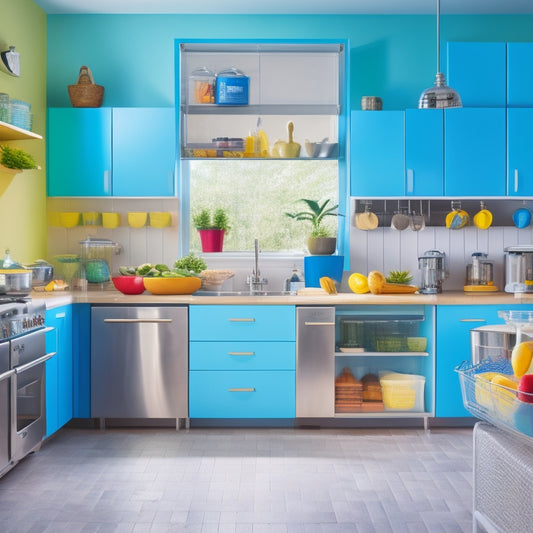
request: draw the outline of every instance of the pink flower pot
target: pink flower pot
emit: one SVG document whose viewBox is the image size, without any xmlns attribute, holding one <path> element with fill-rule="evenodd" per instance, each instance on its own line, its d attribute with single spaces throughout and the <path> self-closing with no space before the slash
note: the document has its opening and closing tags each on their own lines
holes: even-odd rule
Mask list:
<svg viewBox="0 0 533 533">
<path fill-rule="evenodd" d="M 215 229 L 207 229 L 203 230 L 198 230 L 200 236 L 202 248 L 202 252 L 221 252 L 223 247 L 223 242 L 225 230 Z"/>
</svg>

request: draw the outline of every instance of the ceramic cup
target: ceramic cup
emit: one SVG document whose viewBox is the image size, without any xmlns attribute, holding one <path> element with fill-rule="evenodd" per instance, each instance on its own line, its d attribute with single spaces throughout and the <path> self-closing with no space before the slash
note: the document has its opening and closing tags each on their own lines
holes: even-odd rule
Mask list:
<svg viewBox="0 0 533 533">
<path fill-rule="evenodd" d="M 475 226 L 480 229 L 487 229 L 491 226 L 493 219 L 493 215 L 489 210 L 485 209 L 481 209 L 479 212 L 474 215 L 473 220 Z"/>
<path fill-rule="evenodd" d="M 527 227 L 530 224 L 532 215 L 529 209 L 524 207 L 516 210 L 512 215 L 513 221 L 516 227 L 520 229 Z"/>
</svg>

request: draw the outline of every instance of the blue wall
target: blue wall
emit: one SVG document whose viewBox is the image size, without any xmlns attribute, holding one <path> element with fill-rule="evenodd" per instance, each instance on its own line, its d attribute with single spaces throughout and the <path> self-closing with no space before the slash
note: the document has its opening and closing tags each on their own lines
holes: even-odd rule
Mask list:
<svg viewBox="0 0 533 533">
<path fill-rule="evenodd" d="M 436 18 L 432 16 L 350 16 L 324 15 L 288 16 L 264 15 L 257 16 L 183 15 L 48 15 L 48 55 L 47 74 L 48 107 L 70 107 L 66 86 L 76 83 L 80 65 L 90 66 L 97 83 L 105 86 L 104 106 L 174 106 L 174 39 L 266 39 L 270 38 L 287 39 L 349 39 L 351 47 L 351 75 L 350 86 L 352 106 L 358 109 L 361 95 L 378 95 L 383 98 L 385 110 L 416 107 L 420 93 L 433 83 L 436 69 Z M 441 16 L 441 64 L 446 65 L 446 41 L 533 41 L 533 16 Z"/>
</svg>

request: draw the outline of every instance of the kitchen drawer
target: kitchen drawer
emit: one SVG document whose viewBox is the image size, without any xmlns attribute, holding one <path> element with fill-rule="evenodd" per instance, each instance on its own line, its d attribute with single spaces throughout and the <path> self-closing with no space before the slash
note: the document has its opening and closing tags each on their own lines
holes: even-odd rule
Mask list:
<svg viewBox="0 0 533 533">
<path fill-rule="evenodd" d="M 189 355 L 189 370 L 295 370 L 295 342 L 259 342 L 251 341 L 205 342 L 190 342 Z"/>
<path fill-rule="evenodd" d="M 189 417 L 194 418 L 295 418 L 295 371 L 189 371 Z"/>
<path fill-rule="evenodd" d="M 189 311 L 190 321 L 189 339 L 193 341 L 198 340 L 239 340 L 244 341 L 248 340 L 269 341 L 295 341 L 295 310 L 294 306 L 209 305 L 204 306 L 191 306 Z"/>
</svg>

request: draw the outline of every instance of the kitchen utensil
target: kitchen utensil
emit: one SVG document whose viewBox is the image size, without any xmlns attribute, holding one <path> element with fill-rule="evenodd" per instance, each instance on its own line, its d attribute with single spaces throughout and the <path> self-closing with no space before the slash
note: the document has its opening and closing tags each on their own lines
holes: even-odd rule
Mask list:
<svg viewBox="0 0 533 533">
<path fill-rule="evenodd" d="M 512 214 L 513 221 L 516 227 L 520 229 L 527 227 L 531 221 L 531 212 L 527 207 L 523 207 L 514 211 L 513 216 Z"/>
<path fill-rule="evenodd" d="M 410 221 L 409 216 L 402 212 L 396 212 L 391 219 L 391 228 L 397 230 L 402 231 L 409 227 Z"/>
<path fill-rule="evenodd" d="M 420 231 L 424 229 L 425 227 L 425 218 L 423 214 L 417 214 L 413 211 L 410 216 L 409 219 L 409 225 L 411 230 L 414 231 Z"/>
<path fill-rule="evenodd" d="M 9 50 L 0 52 L 1 63 L 7 72 L 11 75 L 16 77 L 20 76 L 20 54 L 15 51 L 15 46 L 9 46 Z"/>
<path fill-rule="evenodd" d="M 145 226 L 147 222 L 148 218 L 148 212 L 129 212 L 127 217 L 129 226 L 133 228 L 140 228 Z"/>
<path fill-rule="evenodd" d="M 142 294 L 145 290 L 143 278 L 142 276 L 117 276 L 112 278 L 113 283 L 115 288 L 124 294 Z"/>
<path fill-rule="evenodd" d="M 468 224 L 469 216 L 467 212 L 461 209 L 456 209 L 447 214 L 446 219 L 446 227 L 449 229 L 459 229 Z"/>
<path fill-rule="evenodd" d="M 113 229 L 119 227 L 121 222 L 121 217 L 120 213 L 108 212 L 102 212 L 102 225 L 104 228 Z"/>
<path fill-rule="evenodd" d="M 169 212 L 149 212 L 149 220 L 150 226 L 157 228 L 163 228 L 169 226 L 171 221 L 171 216 Z"/>
<path fill-rule="evenodd" d="M 0 266 L 0 294 L 11 296 L 27 296 L 31 291 L 32 271 L 24 268 L 23 266 L 10 258 L 9 250 L 6 250 L 6 255 Z"/>
<path fill-rule="evenodd" d="M 80 220 L 80 212 L 62 212 L 59 216 L 61 226 L 65 228 L 70 228 L 74 227 L 78 225 Z"/>
<path fill-rule="evenodd" d="M 97 226 L 101 224 L 101 220 L 100 213 L 96 212 L 83 212 L 82 215 L 83 226 Z"/>
<path fill-rule="evenodd" d="M 380 97 L 372 96 L 363 96 L 361 99 L 361 110 L 382 110 L 382 100 Z"/>
<path fill-rule="evenodd" d="M 52 265 L 44 260 L 40 259 L 31 264 L 26 266 L 27 269 L 32 271 L 32 287 L 45 285 L 53 279 L 53 274 L 54 270 Z"/>
<path fill-rule="evenodd" d="M 512 293 L 526 293 L 533 292 L 533 245 L 517 245 L 515 246 L 510 246 L 504 249 L 505 255 L 505 291 Z"/>
<path fill-rule="evenodd" d="M 418 258 L 418 265 L 421 275 L 419 292 L 425 294 L 436 294 L 442 292 L 442 282 L 446 277 L 447 274 L 445 270 L 445 253 L 438 250 L 427 250 L 423 255 Z"/>
<path fill-rule="evenodd" d="M 492 262 L 487 261 L 487 254 L 479 252 L 474 252 L 472 255 L 472 262 L 466 266 L 466 279 L 464 289 L 467 292 L 494 292 L 498 290 L 498 288 L 493 282 L 493 266 Z"/>
<path fill-rule="evenodd" d="M 365 204 L 365 211 L 361 213 L 357 213 L 355 216 L 355 224 L 358 229 L 363 230 L 373 230 L 377 228 L 379 224 L 379 220 L 376 214 L 371 211 L 371 207 L 369 204 Z"/>
<path fill-rule="evenodd" d="M 279 144 L 279 153 L 282 158 L 298 158 L 300 153 L 301 148 L 300 144 L 293 141 L 294 124 L 290 120 L 287 125 L 288 133 L 288 142 Z"/>
<path fill-rule="evenodd" d="M 311 142 L 307 139 L 305 139 L 305 143 L 304 143 L 306 151 L 309 157 L 318 157 L 319 151 L 320 153 L 321 146 L 328 141 L 328 137 L 325 137 L 322 141 L 318 142 Z"/>
<path fill-rule="evenodd" d="M 493 220 L 493 216 L 491 212 L 485 207 L 485 204 L 482 200 L 480 203 L 480 211 L 475 214 L 473 218 L 473 221 L 476 227 L 480 229 L 488 229 L 491 225 Z"/>
<path fill-rule="evenodd" d="M 201 284 L 201 280 L 200 277 L 193 276 L 189 277 L 144 277 L 144 285 L 146 289 L 153 294 L 163 295 L 167 294 L 191 294 L 200 288 Z"/>
</svg>

